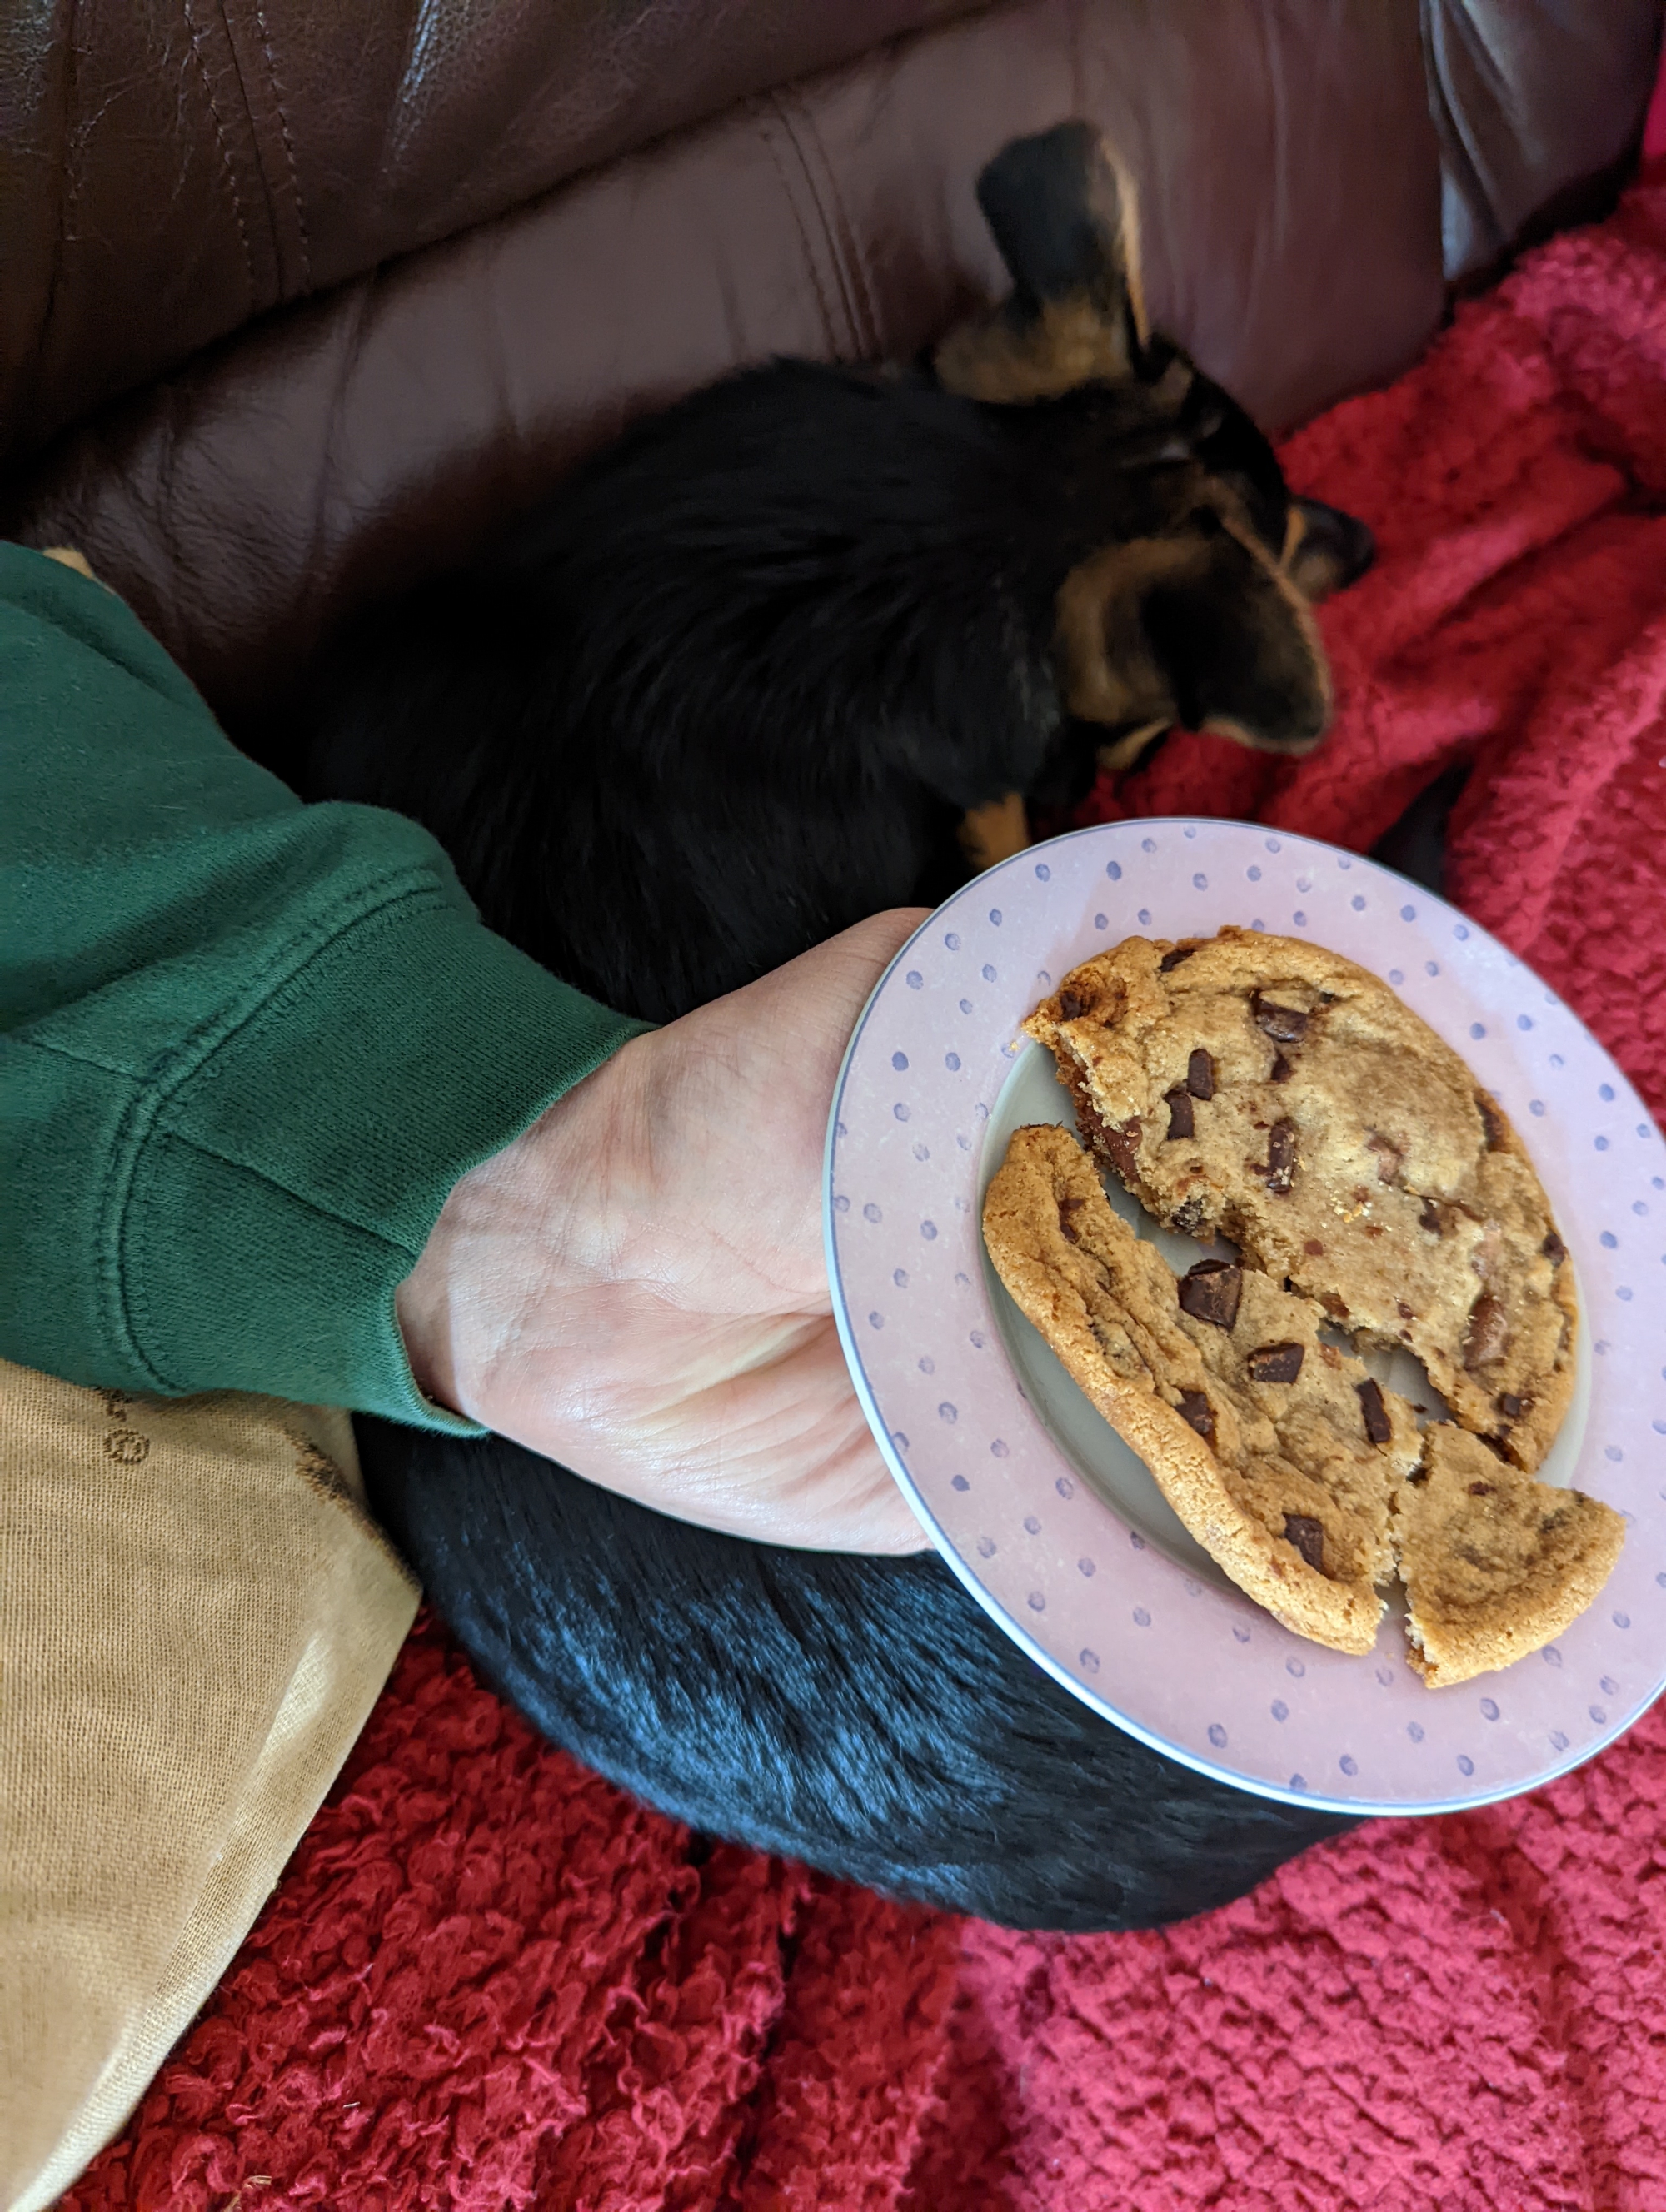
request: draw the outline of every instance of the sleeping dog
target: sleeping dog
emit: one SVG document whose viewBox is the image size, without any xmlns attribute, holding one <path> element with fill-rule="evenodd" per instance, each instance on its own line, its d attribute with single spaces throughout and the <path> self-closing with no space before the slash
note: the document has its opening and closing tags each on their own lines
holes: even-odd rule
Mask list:
<svg viewBox="0 0 1666 2212">
<path fill-rule="evenodd" d="M 1025 842 L 1025 807 L 1068 808 L 1102 764 L 1127 766 L 1177 723 L 1293 757 L 1321 740 L 1330 696 L 1310 602 L 1363 570 L 1372 550 L 1363 525 L 1289 493 L 1270 446 L 1243 410 L 1146 322 L 1129 181 L 1088 126 L 1073 123 L 1007 147 L 981 174 L 978 197 L 1014 286 L 1000 307 L 948 335 L 927 368 L 869 371 L 785 361 L 737 375 L 636 426 L 485 555 L 356 621 L 327 652 L 310 685 L 311 793 L 392 805 L 429 826 L 489 923 L 566 979 L 619 1009 L 665 1021 L 750 980 L 877 909 L 939 901 L 970 872 Z M 689 1822 L 891 1892 L 1014 1924 L 1079 1929 L 1146 1926 L 1225 1902 L 1343 1820 L 1232 1791 L 1163 1759 L 1091 1713 L 1018 1650 L 933 1556 L 885 1560 L 765 1547 L 664 1518 L 503 1440 L 459 1441 L 363 1421 L 360 1443 L 374 1503 L 481 1672 L 552 1739 L 644 1800 Z"/>
</svg>

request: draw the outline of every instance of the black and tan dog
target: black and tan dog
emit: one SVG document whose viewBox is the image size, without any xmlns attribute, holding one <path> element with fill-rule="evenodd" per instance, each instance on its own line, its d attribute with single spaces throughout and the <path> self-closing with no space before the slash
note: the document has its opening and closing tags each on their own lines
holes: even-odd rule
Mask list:
<svg viewBox="0 0 1666 2212">
<path fill-rule="evenodd" d="M 1269 444 L 1240 407 L 1146 325 L 1129 184 L 1089 128 L 1075 123 L 1008 147 L 980 177 L 979 198 L 1014 283 L 998 311 L 951 334 L 927 370 L 866 372 L 785 361 L 734 377 L 637 426 L 484 557 L 368 616 L 337 643 L 312 686 L 313 793 L 387 804 L 425 821 L 447 847 L 487 921 L 558 973 L 615 1006 L 662 1020 L 738 986 L 876 909 L 941 898 L 969 869 L 1025 842 L 1025 804 L 1068 805 L 1103 760 L 1124 765 L 1177 722 L 1293 756 L 1320 741 L 1330 695 L 1310 602 L 1366 565 L 1369 534 L 1335 510 L 1291 497 Z M 1006 1639 L 934 1558 L 889 1561 L 772 1550 L 670 1522 L 504 1442 L 459 1443 L 364 1423 L 362 1446 L 378 1506 L 480 1668 L 553 1738 L 648 1801 L 690 1821 L 896 1892 L 1018 1923 L 1079 1928 L 1141 1925 L 1224 1901 L 1339 1821 L 1226 1790 L 1163 1759 L 1086 1711 Z"/>
</svg>

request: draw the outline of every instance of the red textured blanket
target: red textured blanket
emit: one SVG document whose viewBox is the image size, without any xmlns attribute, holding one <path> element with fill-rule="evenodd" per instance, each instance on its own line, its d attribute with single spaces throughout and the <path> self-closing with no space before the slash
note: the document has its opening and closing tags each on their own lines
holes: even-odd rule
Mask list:
<svg viewBox="0 0 1666 2212">
<path fill-rule="evenodd" d="M 727 1847 L 694 1863 L 685 1835 L 537 1743 L 427 1622 L 418 1626 L 350 1765 L 223 1984 L 118 2142 L 65 2201 L 76 2207 L 633 2212 L 1660 2212 L 1666 2189 L 1666 1712 L 1660 1708 L 1599 1760 L 1537 1796 L 1462 1818 L 1382 1823 L 1313 1852 L 1240 1905 L 1158 1936 L 1026 1938 L 907 1910 Z M 1445 764 L 1475 760 L 1451 845 L 1451 893 L 1567 996 L 1651 1102 L 1666 1107 L 1666 179 L 1635 188 L 1609 222 L 1554 241 L 1457 324 L 1395 387 L 1336 409 L 1292 446 L 1292 477 L 1369 520 L 1380 539 L 1377 570 L 1324 613 L 1342 707 L 1328 746 L 1294 771 L 1202 738 L 1177 738 L 1144 775 L 1095 793 L 1091 813 L 1239 812 L 1364 849 Z"/>
</svg>

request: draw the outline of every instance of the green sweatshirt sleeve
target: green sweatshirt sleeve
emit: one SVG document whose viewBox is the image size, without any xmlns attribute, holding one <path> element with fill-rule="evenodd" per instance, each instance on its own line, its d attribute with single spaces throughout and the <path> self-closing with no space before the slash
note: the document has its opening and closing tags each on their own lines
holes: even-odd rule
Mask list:
<svg viewBox="0 0 1666 2212">
<path fill-rule="evenodd" d="M 403 1352 L 392 1300 L 459 1175 L 501 1148 L 640 1027 L 564 986 L 481 924 L 439 847 L 421 828 L 388 811 L 342 803 L 307 805 L 234 749 L 185 678 L 124 605 L 100 586 L 32 551 L 0 544 L 0 1355 L 71 1380 L 161 1395 L 239 1387 L 459 1431 L 473 1427 L 422 1397 Z"/>
</svg>

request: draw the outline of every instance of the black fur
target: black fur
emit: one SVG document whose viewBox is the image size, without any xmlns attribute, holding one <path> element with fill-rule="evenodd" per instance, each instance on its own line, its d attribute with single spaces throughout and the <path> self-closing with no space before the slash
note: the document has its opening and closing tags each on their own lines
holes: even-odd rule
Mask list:
<svg viewBox="0 0 1666 2212">
<path fill-rule="evenodd" d="M 1023 1655 L 933 1555 L 886 1561 L 768 1547 L 667 1520 L 501 1439 L 461 1442 L 360 1420 L 360 1448 L 373 1504 L 483 1675 L 553 1741 L 644 1800 L 704 1830 L 779 1851 L 889 1893 L 1018 1925 L 1079 1930 L 1148 1926 L 1204 1911 L 1243 1893 L 1298 1850 L 1353 1823 L 1224 1788 L 1165 1759 L 1100 1719 Z"/>
<path fill-rule="evenodd" d="M 940 901 L 964 875 L 956 831 L 965 811 L 1017 790 L 1063 805 L 1085 791 L 1109 730 L 1067 714 L 1054 662 L 1055 602 L 1067 573 L 1104 545 L 1219 526 L 1206 496 L 1242 482 L 1274 552 L 1282 546 L 1288 498 L 1268 442 L 1225 394 L 1195 376 L 1177 405 L 1151 394 L 1174 349 L 1157 349 L 1151 386 L 1089 386 L 1034 407 L 982 406 L 921 381 L 788 361 L 730 379 L 640 424 L 480 560 L 363 617 L 323 661 L 297 719 L 313 732 L 312 793 L 394 805 L 435 830 L 491 925 L 605 1003 L 662 1020 L 742 983 L 885 906 Z M 1241 706 L 1232 645 L 1244 600 L 1155 588 L 1140 611 L 1158 657 L 1199 722 L 1217 703 L 1198 672 L 1219 667 L 1224 704 Z"/>
<path fill-rule="evenodd" d="M 750 979 L 876 909 L 940 898 L 964 872 L 955 832 L 964 811 L 1018 790 L 1058 806 L 1082 790 L 1112 729 L 1067 712 L 1055 647 L 1060 585 L 1097 551 L 1137 542 L 1236 538 L 1256 583 L 1251 617 L 1242 582 L 1151 590 L 1117 614 L 1195 720 L 1225 708 L 1209 686 L 1255 675 L 1260 744 L 1310 743 L 1310 699 L 1288 715 L 1241 635 L 1248 620 L 1307 635 L 1274 573 L 1286 542 L 1290 499 L 1269 445 L 1243 410 L 1163 340 L 1146 337 L 1126 289 L 1115 178 L 1096 171 L 1081 224 L 1061 189 L 1027 227 L 1018 202 L 1053 158 L 1086 177 L 1079 130 L 1002 172 L 997 195 L 1023 313 L 1097 268 L 1095 305 L 1137 350 L 1131 373 L 1019 406 L 959 398 L 927 379 L 783 362 L 733 379 L 637 427 L 492 551 L 357 623 L 326 657 L 301 710 L 315 732 L 311 793 L 389 804 L 435 830 L 489 922 L 562 975 L 619 1008 L 666 1019 Z M 1276 1804 L 1210 1783 L 1096 1718 L 1002 1635 L 934 1557 L 890 1562 L 759 1547 L 666 1520 L 501 1440 L 462 1443 L 362 1422 L 372 1500 L 483 1671 L 549 1735 L 643 1798 L 692 1822 L 892 1891 L 1017 1924 L 1079 1929 L 1143 1926 L 1219 1904 L 1347 1820 Z M 1325 541 L 1362 566 L 1370 539 L 1354 525 Z"/>
</svg>

